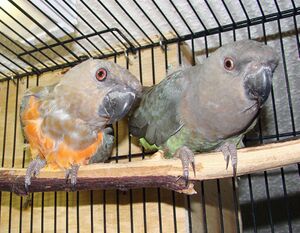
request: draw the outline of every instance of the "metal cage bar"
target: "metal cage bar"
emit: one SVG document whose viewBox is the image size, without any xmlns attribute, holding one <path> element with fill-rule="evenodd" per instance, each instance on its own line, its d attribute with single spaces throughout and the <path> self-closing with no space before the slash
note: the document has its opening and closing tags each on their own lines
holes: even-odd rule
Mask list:
<svg viewBox="0 0 300 233">
<path fill-rule="evenodd" d="M 45 0 L 58 14 L 71 25 L 73 26 L 80 35 L 85 36 L 83 32 L 80 30 L 68 19 L 55 7 L 47 0 Z M 85 39 L 98 51 L 101 55 L 105 55 L 104 54 L 95 43 L 94 43 L 88 38 Z M 89 56 L 91 56 L 91 55 L 88 51 Z"/>
<path fill-rule="evenodd" d="M 4 33 L 0 32 L 1 36 L 17 47 L 17 51 L 0 41 L 0 46 L 17 60 L 12 59 L 1 51 L 1 55 L 4 59 L 0 62 L 0 66 L 5 68 L 5 72 L 0 71 L 0 80 L 6 89 L 4 108 L 2 162 L 2 168 L 5 164 L 7 135 L 10 119 L 13 123 L 12 146 L 13 150 L 11 167 L 15 167 L 17 123 L 20 85 L 26 81 L 26 87 L 29 88 L 29 75 L 36 75 L 36 85 L 39 86 L 39 75 L 45 72 L 75 65 L 81 61 L 87 59 L 86 55 L 80 56 L 67 47 L 70 43 L 75 43 L 89 56 L 93 56 L 91 51 L 81 43 L 86 40 L 98 51 L 95 57 L 102 58 L 114 57 L 114 62 L 118 62 L 118 55 L 129 52 L 137 52 L 139 77 L 142 84 L 145 77 L 143 66 L 143 50 L 149 49 L 150 72 L 153 84 L 157 83 L 157 72 L 159 68 L 157 58 L 156 47 L 161 46 L 164 58 L 164 67 L 167 74 L 170 57 L 168 50 L 170 44 L 176 44 L 178 64 L 182 65 L 181 48 L 181 42 L 186 41 L 190 42 L 193 64 L 196 60 L 195 49 L 198 39 L 203 37 L 205 56 L 209 56 L 208 41 L 212 35 L 218 35 L 220 47 L 223 42 L 223 33 L 232 31 L 234 40 L 236 40 L 237 29 L 247 28 L 248 38 L 252 38 L 251 26 L 261 26 L 263 43 L 268 44 L 267 33 L 268 23 L 273 22 L 277 23 L 286 89 L 291 127 L 289 132 L 280 132 L 278 122 L 279 115 L 273 86 L 271 92 L 272 109 L 275 129 L 274 134 L 263 135 L 263 124 L 260 118 L 258 124 L 258 136 L 247 137 L 244 142 L 249 143 L 254 141 L 261 144 L 270 139 L 279 140 L 286 137 L 294 137 L 300 134 L 295 122 L 295 108 L 291 91 L 289 68 L 286 60 L 287 54 L 282 35 L 282 20 L 288 18 L 293 20 L 298 57 L 300 53 L 297 17 L 300 13 L 300 8 L 291 0 L 292 9 L 281 10 L 277 1 L 273 0 L 277 11 L 266 15 L 260 1 L 256 1 L 260 16 L 251 18 L 248 13 L 242 0 L 238 0 L 246 20 L 235 21 L 228 3 L 222 0 L 222 4 L 230 19 L 230 23 L 225 25 L 221 24 L 209 1 L 204 1 L 217 26 L 213 28 L 207 28 L 192 2 L 187 0 L 188 6 L 204 30 L 194 32 L 189 24 L 180 8 L 171 0 L 169 2 L 183 25 L 190 33 L 183 36 L 173 24 L 162 7 L 155 0 L 151 2 L 155 8 L 175 34 L 173 38 L 167 39 L 165 34 L 146 12 L 138 1 L 133 1 L 133 3 L 145 17 L 160 37 L 160 41 L 154 40 L 120 1 L 116 1 L 116 5 L 137 28 L 146 39 L 146 43 L 142 44 L 118 18 L 114 12 L 106 5 L 98 0 L 97 4 L 101 7 L 111 16 L 119 28 L 112 28 L 101 19 L 87 2 L 80 0 L 81 5 L 104 26 L 105 30 L 99 31 L 65 0 L 63 1 L 87 26 L 91 33 L 85 33 L 73 25 L 79 36 L 72 35 L 57 25 L 67 38 L 63 40 L 59 39 L 16 3 L 10 0 L 11 4 L 40 28 L 52 40 L 50 44 L 44 41 L 26 28 L 18 19 L 13 17 L 10 13 L 1 7 L 2 11 L 33 36 L 41 44 L 38 46 L 32 43 L 11 26 L 2 21 L 0 23 L 21 38 L 29 48 L 17 43 Z M 270 186 L 270 174 L 264 170 L 263 176 L 268 226 L 271 232 L 276 232 Z M 291 205 L 284 168 L 280 168 L 281 182 L 285 208 L 283 212 L 287 217 L 287 225 L 289 232 L 293 232 L 293 226 Z M 148 153 L 144 151 L 136 154 L 132 151 L 130 134 L 128 141 L 128 153 L 122 155 L 119 148 L 119 126 L 117 122 L 114 127 L 116 132 L 116 153 L 113 159 L 117 163 L 122 159 L 130 161 L 137 157 L 144 159 Z M 257 219 L 258 205 L 254 190 L 254 176 L 248 174 L 247 178 L 251 208 L 251 215 L 254 232 L 259 232 L 259 219 Z M 30 232 L 34 232 L 34 224 L 40 224 L 41 231 L 45 231 L 45 206 L 46 194 L 41 193 L 41 215 L 39 220 L 34 219 L 34 199 L 37 199 L 38 194 L 31 196 L 30 225 Z M 205 181 L 200 183 L 200 199 L 203 227 L 204 232 L 208 232 L 207 207 L 207 197 L 205 191 Z M 157 196 L 157 211 L 159 232 L 163 232 L 164 227 L 162 190 L 158 188 L 153 190 Z M 232 179 L 234 215 L 237 232 L 240 232 L 241 223 L 239 218 L 238 194 L 235 179 Z M 217 180 L 216 185 L 221 232 L 225 231 L 224 213 L 221 190 L 222 186 L 221 180 Z M 122 232 L 121 223 L 121 205 L 122 195 L 120 191 L 110 192 L 115 195 L 116 203 L 116 232 Z M 147 233 L 151 227 L 147 221 L 148 217 L 147 210 L 147 189 L 143 188 L 141 193 L 142 197 L 143 229 Z M 97 221 L 94 217 L 96 192 L 90 190 L 89 200 L 91 233 L 96 231 L 94 225 Z M 178 232 L 178 215 L 176 207 L 177 201 L 177 195 L 174 191 L 170 192 L 174 232 Z M 130 231 L 135 232 L 134 206 L 135 192 L 129 190 L 129 205 Z M 103 231 L 107 232 L 108 191 L 101 192 L 103 207 Z M 78 233 L 81 228 L 80 219 L 83 215 L 80 211 L 81 192 L 76 192 L 76 229 Z M 189 196 L 185 198 L 187 211 L 188 229 L 191 233 L 195 227 L 193 224 L 191 200 Z M 71 194 L 65 193 L 66 232 L 70 232 L 69 225 Z M 58 232 L 58 197 L 55 191 L 53 200 L 54 210 L 54 232 Z M 9 195 L 8 228 L 12 232 L 13 221 L 12 212 L 14 202 L 12 194 Z M 11 120 L 8 116 L 8 99 L 15 93 L 15 108 Z M 22 207 L 27 200 L 21 197 L 18 203 L 20 207 L 19 224 L 19 232 L 22 232 L 22 227 L 24 223 Z M 100 38 L 102 43 L 109 47 L 109 51 L 105 51 L 92 41 L 93 37 Z M 111 34 L 120 45 L 115 46 L 104 38 L 104 34 Z M 52 5 L 50 1 L 46 1 L 60 15 L 72 25 L 62 13 Z M 38 8 L 35 4 L 29 1 L 33 6 L 53 23 L 56 23 Z M 66 56 L 57 52 L 56 48 L 63 48 L 68 55 Z M 130 70 L 130 60 L 126 56 L 126 68 Z M 23 151 L 22 166 L 25 167 L 25 151 Z M 12 64 L 16 69 L 7 66 L 5 62 Z M 57 58 L 53 59 L 48 52 L 53 53 Z M 29 67 L 23 67 L 20 62 L 24 63 Z M 0 205 L 2 202 L 2 192 L 0 198 Z M 297 169 L 300 175 L 300 164 Z M 42 60 L 36 55 L 42 55 Z M 44 62 L 45 58 L 51 64 Z M 121 45 L 121 50 L 116 48 Z M 13 77 L 7 73 L 13 73 Z"/>
<path fill-rule="evenodd" d="M 219 33 L 256 25 L 273 21 L 283 19 L 289 17 L 295 16 L 300 14 L 300 6 L 293 9 L 282 11 L 280 15 L 275 13 L 264 15 L 254 18 L 249 21 L 249 19 L 243 21 L 239 21 L 234 24 L 220 25 L 216 28 L 212 28 L 192 34 L 184 35 L 179 35 L 176 31 L 174 27 L 170 22 L 156 3 L 157 2 L 153 1 L 154 4 L 159 11 L 168 23 L 173 29 L 177 36 L 176 38 L 161 41 L 164 44 L 170 44 L 191 39 L 195 39 L 209 35 L 219 34 Z M 107 33 L 113 31 L 118 31 L 123 39 L 128 43 L 131 42 L 124 36 L 122 36 L 121 32 L 117 29 L 108 29 L 101 32 L 93 33 L 86 35 L 82 35 L 81 37 L 73 38 L 69 39 L 65 41 L 60 41 L 53 45 L 48 45 L 53 47 L 56 46 L 61 46 L 74 41 L 78 41 L 84 39 L 88 39 L 85 37 L 91 37 L 96 35 L 100 33 Z M 73 61 L 66 64 L 61 64 L 50 67 L 39 69 L 38 70 L 39 73 L 75 65 L 79 62 L 78 59 L 77 61 Z M 154 46 L 160 46 L 159 41 L 154 43 L 141 46 L 142 45 L 138 44 L 138 48 L 143 49 L 150 48 Z M 33 48 L 35 49 L 24 53 L 20 53 L 19 56 L 21 56 L 39 51 L 43 54 L 42 50 L 47 48 Z M 28 72 L 24 74 L 17 73 L 14 78 L 20 78 L 29 75 L 38 74 L 35 70 L 34 72 Z M 117 53 L 107 54 L 104 56 L 99 56 L 99 58 L 102 58 L 114 56 L 123 53 L 123 50 Z M 135 53 L 136 49 L 131 43 L 129 51 L 134 51 Z M 0 78 L 0 81 L 4 81 L 8 78 Z M 107 11 L 108 9 L 104 5 L 100 3 Z M 52 35 L 48 33 L 51 38 L 56 39 Z M 26 41 L 26 39 L 20 35 L 23 40 Z M 126 31 L 124 26 L 122 24 L 122 28 Z M 110 13 L 114 18 L 115 16 L 111 12 Z M 134 38 L 135 43 L 138 42 Z M 43 28 L 40 24 L 39 27 Z M 84 56 L 83 59 L 87 59 Z M 258 0 L 258 4 L 260 4 Z M 242 2 L 240 2 L 242 6 Z M 245 10 L 243 6 L 242 8 Z"/>
<path fill-rule="evenodd" d="M 76 11 L 67 1 L 63 0 L 64 3 L 71 9 L 72 9 L 72 10 L 80 19 L 84 21 L 86 25 L 88 25 L 89 28 L 96 33 L 97 32 L 95 28 Z M 113 47 L 106 39 L 101 36 L 101 34 L 98 34 L 99 38 L 101 38 L 105 43 L 106 44 L 108 45 L 111 50 L 115 53 L 117 52 Z"/>
<path fill-rule="evenodd" d="M 109 29 L 108 25 L 91 9 L 89 5 L 84 2 L 86 1 L 80 0 L 81 3 L 96 17 L 98 21 L 99 21 L 107 28 L 105 29 Z M 120 39 L 113 31 L 112 33 L 117 40 L 126 48 L 126 50 L 130 48 L 121 40 Z M 135 46 L 131 45 L 129 46 L 133 47 Z"/>
</svg>

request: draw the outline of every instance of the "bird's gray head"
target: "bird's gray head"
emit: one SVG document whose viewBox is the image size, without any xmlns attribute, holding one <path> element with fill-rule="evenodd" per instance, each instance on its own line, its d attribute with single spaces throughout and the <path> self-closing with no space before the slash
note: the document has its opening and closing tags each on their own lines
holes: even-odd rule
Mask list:
<svg viewBox="0 0 300 233">
<path fill-rule="evenodd" d="M 278 64 L 278 56 L 272 48 L 262 43 L 251 40 L 244 40 L 227 44 L 220 48 L 212 55 L 210 59 L 216 59 L 218 63 L 217 67 L 225 72 L 224 78 L 238 79 L 242 82 L 246 96 L 250 100 L 256 101 L 260 108 L 269 96 L 272 84 L 272 79 L 273 73 Z"/>
<path fill-rule="evenodd" d="M 65 74 L 60 82 L 62 85 L 70 87 L 77 90 L 78 94 L 84 93 L 84 98 L 81 105 L 84 109 L 84 105 L 89 106 L 88 113 L 99 121 L 104 121 L 108 124 L 111 124 L 125 116 L 129 111 L 135 100 L 141 93 L 142 88 L 140 83 L 135 76 L 126 69 L 113 62 L 97 59 L 89 59 L 72 68 Z"/>
<path fill-rule="evenodd" d="M 219 48 L 204 61 L 202 65 L 197 65 L 192 68 L 187 70 L 185 76 L 191 80 L 186 92 L 187 101 L 184 101 L 186 112 L 193 112 L 193 121 L 190 116 L 186 115 L 187 123 L 194 123 L 190 126 L 197 129 L 197 125 L 201 125 L 203 133 L 208 139 L 213 140 L 230 137 L 244 131 L 253 121 L 262 105 L 268 97 L 271 89 L 273 72 L 278 63 L 278 57 L 272 48 L 256 41 L 247 40 L 230 43 Z"/>
</svg>

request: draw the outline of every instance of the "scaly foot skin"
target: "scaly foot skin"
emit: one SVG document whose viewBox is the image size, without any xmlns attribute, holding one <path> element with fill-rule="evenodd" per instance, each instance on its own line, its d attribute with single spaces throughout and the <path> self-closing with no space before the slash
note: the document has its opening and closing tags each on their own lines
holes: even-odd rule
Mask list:
<svg viewBox="0 0 300 233">
<path fill-rule="evenodd" d="M 229 159 L 231 159 L 231 163 L 233 168 L 233 173 L 234 177 L 236 177 L 237 165 L 237 152 L 236 145 L 233 144 L 228 142 L 226 142 L 220 146 L 217 150 L 222 152 L 224 156 L 224 160 L 226 161 L 226 170 L 227 170 L 229 163 Z"/>
<path fill-rule="evenodd" d="M 75 186 L 77 182 L 77 174 L 79 169 L 79 165 L 72 165 L 71 168 L 66 170 L 65 179 L 66 177 L 67 181 L 70 179 L 71 187 L 72 185 L 72 190 L 75 190 Z"/>
<path fill-rule="evenodd" d="M 186 184 L 186 186 L 188 185 L 189 171 L 189 165 L 191 164 L 194 174 L 195 177 L 196 175 L 194 158 L 194 154 L 188 147 L 184 146 L 178 149 L 177 149 L 174 155 L 176 157 L 180 159 L 182 163 L 183 169 L 183 176 L 185 180 Z"/>
<path fill-rule="evenodd" d="M 32 160 L 29 165 L 26 171 L 25 180 L 25 189 L 27 193 L 28 191 L 29 186 L 31 183 L 31 177 L 36 177 L 39 173 L 42 168 L 45 167 L 46 163 L 46 161 L 42 159 L 38 156 L 37 155 L 36 159 Z"/>
</svg>

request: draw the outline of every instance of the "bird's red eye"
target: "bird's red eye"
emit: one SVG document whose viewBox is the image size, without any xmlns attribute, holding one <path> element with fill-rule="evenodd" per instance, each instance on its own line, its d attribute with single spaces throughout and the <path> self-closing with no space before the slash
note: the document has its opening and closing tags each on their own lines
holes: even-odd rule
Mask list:
<svg viewBox="0 0 300 233">
<path fill-rule="evenodd" d="M 102 81 L 106 79 L 107 75 L 107 73 L 106 69 L 102 68 L 101 68 L 97 70 L 96 74 L 96 78 L 98 81 Z"/>
<path fill-rule="evenodd" d="M 227 57 L 227 58 L 224 59 L 224 67 L 225 69 L 230 71 L 234 69 L 235 65 L 234 66 L 234 62 L 232 58 Z"/>
</svg>

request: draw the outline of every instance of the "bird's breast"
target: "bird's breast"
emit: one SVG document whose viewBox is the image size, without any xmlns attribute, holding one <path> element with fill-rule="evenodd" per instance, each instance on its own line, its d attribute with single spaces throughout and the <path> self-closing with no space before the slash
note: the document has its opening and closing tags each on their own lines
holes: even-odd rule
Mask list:
<svg viewBox="0 0 300 233">
<path fill-rule="evenodd" d="M 224 96 L 201 95 L 190 97 L 195 99 L 195 100 L 187 98 L 183 103 L 180 109 L 180 114 L 185 126 L 197 135 L 199 135 L 206 140 L 213 142 L 231 137 L 242 133 L 249 127 L 257 115 L 258 108 L 252 107 L 253 103 L 245 98 L 241 98 L 241 95 L 234 96 L 231 98 Z"/>
<path fill-rule="evenodd" d="M 28 105 L 24 111 L 21 116 L 22 122 L 24 125 L 24 130 L 25 136 L 30 144 L 31 150 L 36 152 L 33 156 L 38 155 L 43 158 L 47 160 L 47 165 L 53 168 L 69 168 L 73 164 L 80 164 L 78 165 L 88 164 L 89 158 L 93 156 L 102 142 L 102 132 L 98 132 L 94 138 L 89 144 L 84 147 L 80 149 L 75 149 L 71 147 L 67 140 L 64 140 L 65 138 L 63 134 L 58 137 L 63 140 L 59 140 L 51 135 L 46 133 L 42 131 L 42 126 L 44 122 L 44 118 L 40 114 L 39 110 L 40 102 L 36 98 L 32 96 L 29 101 Z M 58 128 L 63 129 L 60 124 Z M 56 133 L 60 132 L 57 128 Z M 74 121 L 72 125 L 76 125 Z"/>
</svg>

